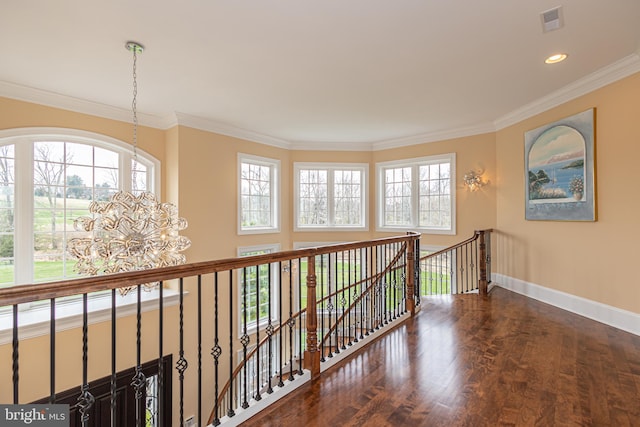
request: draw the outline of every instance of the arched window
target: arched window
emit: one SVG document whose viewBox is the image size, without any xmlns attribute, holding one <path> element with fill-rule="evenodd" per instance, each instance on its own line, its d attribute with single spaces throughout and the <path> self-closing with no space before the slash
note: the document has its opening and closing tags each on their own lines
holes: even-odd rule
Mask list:
<svg viewBox="0 0 640 427">
<path fill-rule="evenodd" d="M 73 223 L 75 218 L 89 215 L 88 207 L 92 200 L 105 200 L 120 189 L 136 193 L 144 191 L 158 192 L 159 161 L 138 149 L 135 157 L 131 146 L 121 141 L 102 135 L 77 130 L 32 128 L 0 131 L 0 288 L 15 284 L 36 283 L 79 277 L 73 268 L 75 261 L 67 252 L 66 241 L 76 233 Z"/>
</svg>

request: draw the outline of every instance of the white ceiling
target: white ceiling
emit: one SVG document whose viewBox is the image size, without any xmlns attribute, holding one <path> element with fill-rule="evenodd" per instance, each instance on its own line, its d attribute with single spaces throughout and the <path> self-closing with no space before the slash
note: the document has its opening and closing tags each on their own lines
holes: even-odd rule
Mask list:
<svg viewBox="0 0 640 427">
<path fill-rule="evenodd" d="M 634 0 L 451 0 L 102 0 L 0 0 L 0 95 L 44 103 L 127 120 L 132 98 L 132 56 L 124 47 L 126 40 L 136 40 L 147 47 L 138 60 L 138 107 L 142 122 L 160 127 L 178 122 L 242 136 L 249 139 L 300 146 L 315 143 L 333 147 L 428 139 L 434 135 L 443 136 L 494 130 L 499 123 L 541 100 L 545 100 L 607 70 L 620 73 L 639 70 L 640 1 Z M 543 34 L 540 13 L 559 5 L 563 7 L 565 28 Z M 557 52 L 569 53 L 568 60 L 552 66 L 543 64 L 544 57 Z"/>
</svg>

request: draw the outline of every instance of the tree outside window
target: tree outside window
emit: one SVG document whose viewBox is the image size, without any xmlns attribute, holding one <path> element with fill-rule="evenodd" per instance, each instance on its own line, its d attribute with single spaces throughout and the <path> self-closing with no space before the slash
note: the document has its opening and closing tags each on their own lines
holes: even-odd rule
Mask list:
<svg viewBox="0 0 640 427">
<path fill-rule="evenodd" d="M 366 189 L 368 167 L 364 164 L 308 163 L 295 163 L 294 168 L 294 179 L 295 229 L 314 230 L 338 229 L 343 230 L 362 230 L 367 228 Z"/>
<path fill-rule="evenodd" d="M 377 165 L 379 205 L 378 210 L 378 229 L 417 229 L 425 232 L 449 234 L 455 234 L 455 154 L 450 154 L 398 161 L 380 163 Z"/>
<path fill-rule="evenodd" d="M 278 220 L 278 189 L 279 161 L 241 154 L 239 154 L 239 234 L 279 231 Z"/>
</svg>

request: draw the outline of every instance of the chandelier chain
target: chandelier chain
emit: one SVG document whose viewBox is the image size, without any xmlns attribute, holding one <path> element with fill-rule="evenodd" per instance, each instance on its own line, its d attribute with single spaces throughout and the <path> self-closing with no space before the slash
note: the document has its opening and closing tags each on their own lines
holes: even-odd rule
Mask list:
<svg viewBox="0 0 640 427">
<path fill-rule="evenodd" d="M 134 160 L 138 161 L 137 160 L 137 127 L 138 125 L 137 110 L 137 51 L 136 47 L 132 49 L 133 55 L 133 98 L 132 102 L 133 122 L 133 148 Z"/>
</svg>

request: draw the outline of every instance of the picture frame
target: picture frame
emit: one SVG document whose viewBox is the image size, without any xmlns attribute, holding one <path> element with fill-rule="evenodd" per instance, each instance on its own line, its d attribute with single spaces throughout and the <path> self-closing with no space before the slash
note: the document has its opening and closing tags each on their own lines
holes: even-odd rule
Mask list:
<svg viewBox="0 0 640 427">
<path fill-rule="evenodd" d="M 525 188 L 525 220 L 578 221 L 597 221 L 596 202 L 595 145 L 595 108 L 585 111 L 526 132 L 524 136 Z"/>
</svg>

